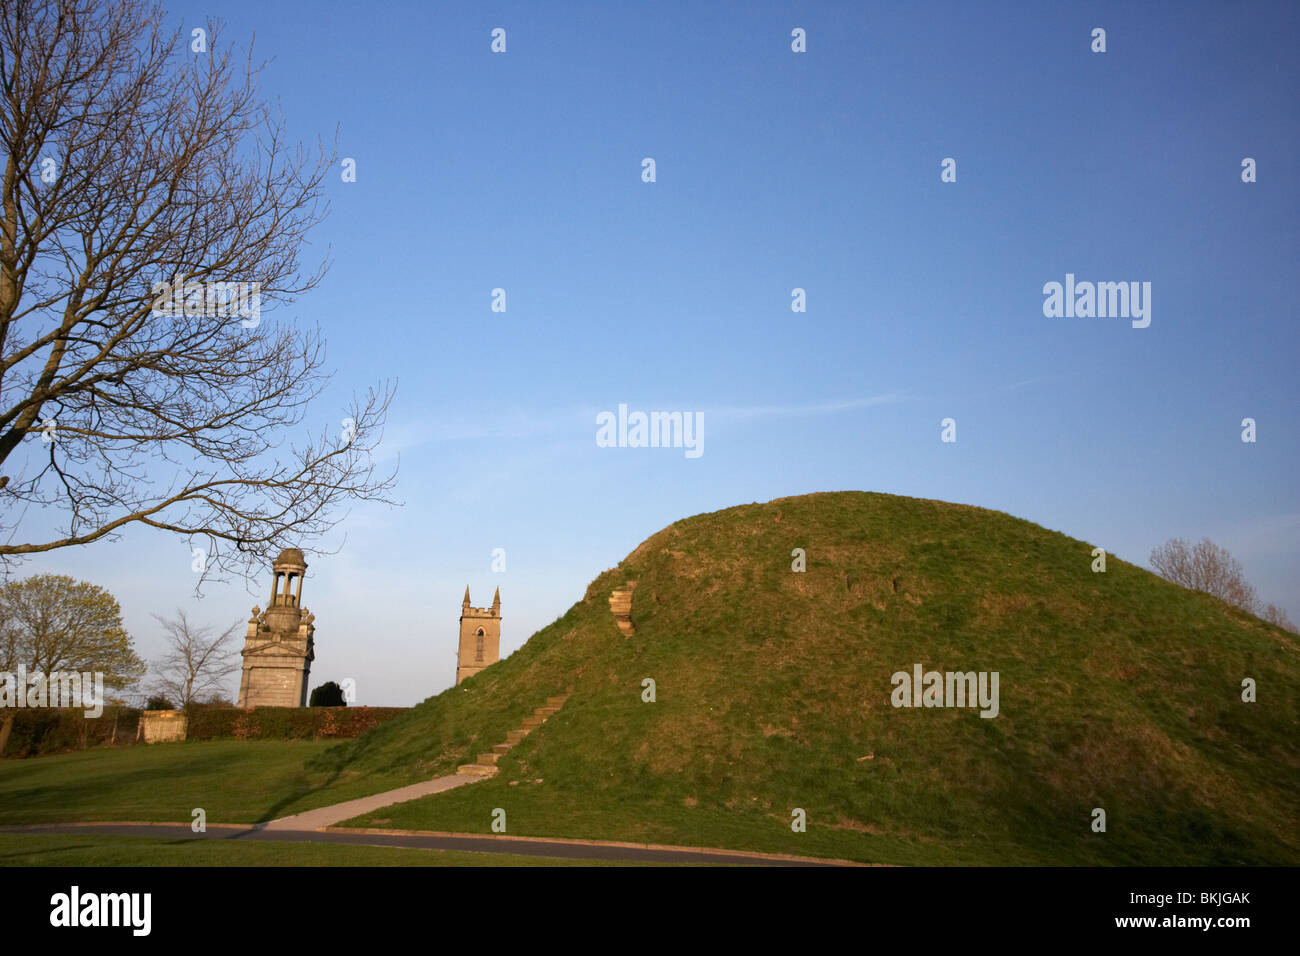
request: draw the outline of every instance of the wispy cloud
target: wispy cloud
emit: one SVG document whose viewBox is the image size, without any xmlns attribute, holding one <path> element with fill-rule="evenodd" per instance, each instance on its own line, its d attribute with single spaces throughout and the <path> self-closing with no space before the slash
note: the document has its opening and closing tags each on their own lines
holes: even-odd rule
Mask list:
<svg viewBox="0 0 1300 956">
<path fill-rule="evenodd" d="M 723 420 L 744 421 L 762 418 L 783 418 L 834 414 L 877 406 L 895 404 L 905 400 L 905 395 L 899 391 L 868 397 L 820 403 L 784 405 L 724 406 L 707 407 L 703 410 L 706 416 Z"/>
<path fill-rule="evenodd" d="M 1001 391 L 1010 391 L 1015 390 L 1035 384 L 1053 380 L 1058 376 L 1040 376 L 1001 386 L 996 390 Z"/>
<path fill-rule="evenodd" d="M 389 425 L 379 452 L 385 458 L 428 444 L 489 439 L 514 439 L 535 438 L 551 435 L 587 438 L 597 413 L 609 409 L 582 406 L 546 413 L 518 411 L 430 420 L 401 422 Z M 693 406 L 690 401 L 669 403 L 628 401 L 629 407 L 642 410 L 679 410 L 702 411 L 711 424 L 741 423 L 768 418 L 787 418 L 836 414 L 872 407 L 899 403 L 906 399 L 902 392 L 835 401 L 805 404 L 730 406 Z"/>
<path fill-rule="evenodd" d="M 503 412 L 495 414 L 448 414 L 444 412 L 436 419 L 407 420 L 388 424 L 379 452 L 382 458 L 387 458 L 412 449 L 431 444 L 492 439 L 496 440 L 538 437 L 567 427 L 569 421 L 561 416 L 550 416 L 519 412 Z"/>
</svg>

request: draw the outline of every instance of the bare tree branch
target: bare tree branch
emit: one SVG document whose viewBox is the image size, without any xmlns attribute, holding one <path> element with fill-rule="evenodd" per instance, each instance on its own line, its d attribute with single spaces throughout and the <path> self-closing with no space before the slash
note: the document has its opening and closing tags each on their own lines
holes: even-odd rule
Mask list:
<svg viewBox="0 0 1300 956">
<path fill-rule="evenodd" d="M 1172 539 L 1152 551 L 1150 559 L 1152 567 L 1163 577 L 1187 588 L 1207 593 L 1251 613 L 1257 613 L 1258 602 L 1254 588 L 1246 581 L 1242 567 L 1225 549 L 1205 538 L 1191 547 L 1183 539 Z"/>
<path fill-rule="evenodd" d="M 235 657 L 235 638 L 240 626 L 238 621 L 216 636 L 210 626 L 193 627 L 182 609 L 173 620 L 154 615 L 164 632 L 167 648 L 166 654 L 152 665 L 149 691 L 178 702 L 184 708 L 224 691 L 223 682 L 241 668 Z"/>
<path fill-rule="evenodd" d="M 328 264 L 304 272 L 298 255 L 308 233 L 325 215 L 321 184 L 335 157 L 320 147 L 314 160 L 285 143 L 283 123 L 258 96 L 253 55 L 218 49 L 221 23 L 207 24 L 209 52 L 194 54 L 181 30 L 165 32 L 162 9 L 133 0 L 16 0 L 0 7 L 0 134 L 6 158 L 0 189 L 0 500 L 0 561 L 114 537 L 133 523 L 207 540 L 207 574 L 246 573 L 281 549 L 326 533 L 349 501 L 387 500 L 395 475 L 376 476 L 373 457 L 392 395 L 391 386 L 372 387 L 345 410 L 340 434 L 289 440 L 328 381 L 320 332 L 262 318 L 262 307 L 283 307 L 319 283 Z M 27 504 L 36 506 L 31 520 L 63 514 L 60 531 L 23 540 Z"/>
</svg>

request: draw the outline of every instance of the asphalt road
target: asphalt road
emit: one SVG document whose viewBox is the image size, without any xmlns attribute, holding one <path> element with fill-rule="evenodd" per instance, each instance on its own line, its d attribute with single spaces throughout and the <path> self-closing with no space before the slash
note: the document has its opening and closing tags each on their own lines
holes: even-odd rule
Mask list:
<svg viewBox="0 0 1300 956">
<path fill-rule="evenodd" d="M 12 826 L 0 827 L 0 832 L 27 833 L 93 834 L 183 839 L 212 839 L 331 843 L 466 851 L 599 861 L 617 861 L 638 863 L 678 863 L 775 866 L 841 866 L 837 861 L 817 861 L 751 853 L 729 853 L 553 840 L 515 840 L 508 837 L 463 835 L 452 836 L 390 833 L 361 833 L 307 830 L 271 830 L 263 826 L 243 827 L 210 826 L 205 833 L 195 833 L 187 823 L 142 825 L 114 824 L 43 825 L 30 827 Z"/>
</svg>

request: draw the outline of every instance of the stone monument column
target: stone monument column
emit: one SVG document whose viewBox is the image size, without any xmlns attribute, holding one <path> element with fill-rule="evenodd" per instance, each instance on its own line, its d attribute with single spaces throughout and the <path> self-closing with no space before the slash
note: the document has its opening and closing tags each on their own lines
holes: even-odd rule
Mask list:
<svg viewBox="0 0 1300 956">
<path fill-rule="evenodd" d="M 265 611 L 253 608 L 242 653 L 243 663 L 237 707 L 245 708 L 260 706 L 302 707 L 306 705 L 310 667 L 314 657 L 314 616 L 301 605 L 302 582 L 307 566 L 301 549 L 289 548 L 282 551 L 272 564 L 273 583 L 270 601 Z"/>
</svg>

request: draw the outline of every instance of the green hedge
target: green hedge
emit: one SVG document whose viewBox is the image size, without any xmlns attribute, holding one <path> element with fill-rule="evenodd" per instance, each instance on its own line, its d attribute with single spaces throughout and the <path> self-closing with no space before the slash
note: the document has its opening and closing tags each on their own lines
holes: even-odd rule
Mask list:
<svg viewBox="0 0 1300 956">
<path fill-rule="evenodd" d="M 187 729 L 187 740 L 201 740 L 221 738 L 262 739 L 353 738 L 406 712 L 410 708 L 392 707 L 321 707 L 301 708 L 279 707 L 257 707 L 250 710 L 228 709 L 205 709 L 191 713 Z"/>
<path fill-rule="evenodd" d="M 141 710 L 133 708 L 107 705 L 99 718 L 86 718 L 82 709 L 46 708 L 16 709 L 13 729 L 2 757 L 25 757 L 70 751 L 105 745 L 131 745 L 135 742 Z"/>
<path fill-rule="evenodd" d="M 224 707 L 201 706 L 190 712 L 186 739 L 201 740 L 222 738 L 269 739 L 353 738 L 406 712 L 410 708 L 392 707 L 325 707 L 308 708 L 262 707 L 246 710 Z M 99 718 L 87 719 L 79 709 L 46 708 L 16 709 L 14 726 L 2 757 L 22 758 L 106 746 L 128 746 L 136 743 L 141 709 L 108 705 Z"/>
</svg>

